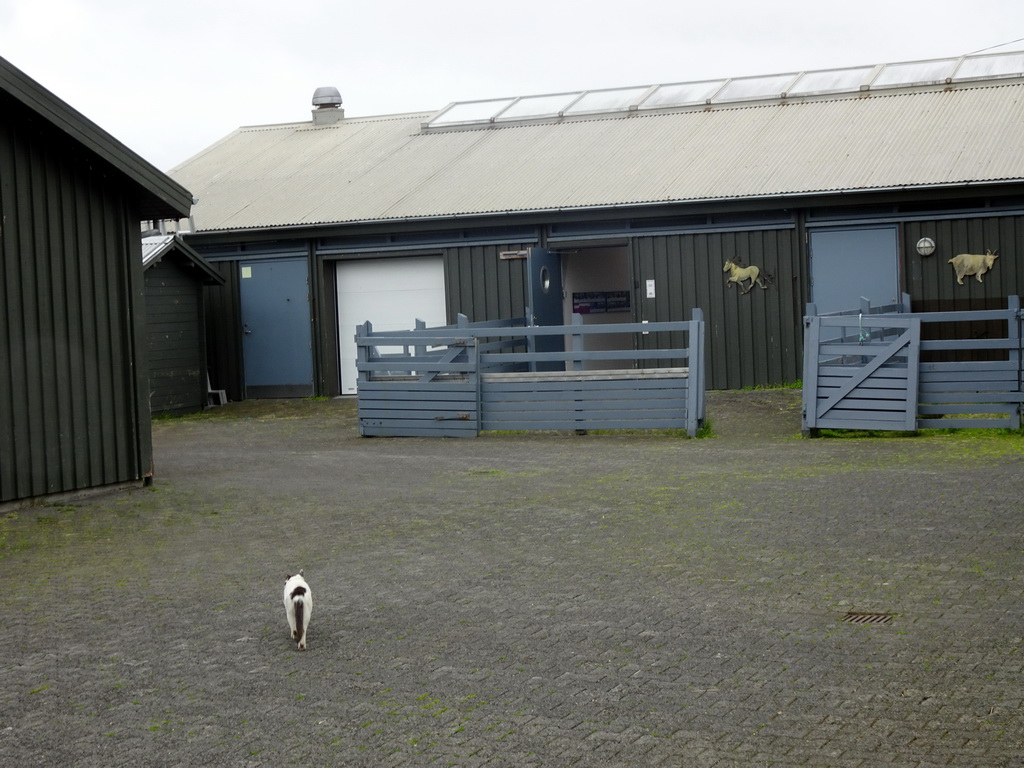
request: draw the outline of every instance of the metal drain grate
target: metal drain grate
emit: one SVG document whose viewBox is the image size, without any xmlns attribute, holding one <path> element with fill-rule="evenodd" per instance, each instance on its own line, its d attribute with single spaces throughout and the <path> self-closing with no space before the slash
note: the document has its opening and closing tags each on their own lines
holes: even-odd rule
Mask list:
<svg viewBox="0 0 1024 768">
<path fill-rule="evenodd" d="M 848 612 L 842 619 L 843 622 L 862 625 L 868 624 L 875 625 L 881 625 L 890 624 L 896 614 L 890 613 L 868 612 Z"/>
</svg>

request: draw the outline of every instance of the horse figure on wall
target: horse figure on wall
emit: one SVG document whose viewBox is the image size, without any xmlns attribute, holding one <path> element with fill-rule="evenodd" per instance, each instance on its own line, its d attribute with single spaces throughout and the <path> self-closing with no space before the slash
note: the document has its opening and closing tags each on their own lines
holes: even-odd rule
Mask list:
<svg viewBox="0 0 1024 768">
<path fill-rule="evenodd" d="M 727 280 L 727 287 L 731 288 L 734 283 L 740 287 L 742 294 L 746 294 L 753 288 L 755 284 L 764 289 L 768 287 L 767 283 L 771 282 L 771 276 L 766 273 L 762 278 L 761 271 L 758 266 L 743 266 L 737 259 L 729 259 L 724 263 L 723 272 L 729 272 L 730 276 Z M 744 284 L 747 280 L 749 283 L 744 290 Z"/>
</svg>

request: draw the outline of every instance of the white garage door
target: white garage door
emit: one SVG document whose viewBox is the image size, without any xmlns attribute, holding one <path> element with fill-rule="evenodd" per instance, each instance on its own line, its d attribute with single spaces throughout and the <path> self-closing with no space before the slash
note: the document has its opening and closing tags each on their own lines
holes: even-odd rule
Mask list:
<svg viewBox="0 0 1024 768">
<path fill-rule="evenodd" d="M 405 330 L 414 328 L 416 319 L 424 320 L 428 327 L 446 325 L 443 259 L 439 256 L 365 260 L 338 262 L 337 269 L 338 315 L 342 394 L 355 394 L 357 386 L 355 327 L 369 319 L 375 330 Z"/>
</svg>

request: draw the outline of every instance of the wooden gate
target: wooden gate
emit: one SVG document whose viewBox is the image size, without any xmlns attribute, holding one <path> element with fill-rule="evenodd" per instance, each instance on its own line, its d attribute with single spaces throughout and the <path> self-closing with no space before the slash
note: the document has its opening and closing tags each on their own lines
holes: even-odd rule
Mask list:
<svg viewBox="0 0 1024 768">
<path fill-rule="evenodd" d="M 861 309 L 816 316 L 812 304 L 805 319 L 805 349 L 803 403 L 803 434 L 815 434 L 819 428 L 903 430 L 938 428 L 1021 428 L 1024 398 L 1024 317 L 1018 296 L 1008 296 L 1006 310 L 991 310 L 909 313 L 909 296 L 899 305 L 875 308 L 865 304 Z"/>
<path fill-rule="evenodd" d="M 858 315 L 808 317 L 806 322 L 803 431 L 822 428 L 854 429 L 915 430 L 921 333 L 919 319 L 896 316 Z"/>
</svg>

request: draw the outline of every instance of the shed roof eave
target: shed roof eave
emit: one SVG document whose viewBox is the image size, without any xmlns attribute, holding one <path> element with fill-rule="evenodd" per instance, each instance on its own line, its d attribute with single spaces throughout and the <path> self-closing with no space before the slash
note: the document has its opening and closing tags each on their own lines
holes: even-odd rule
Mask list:
<svg viewBox="0 0 1024 768">
<path fill-rule="evenodd" d="M 198 270 L 201 280 L 208 285 L 224 285 L 226 280 L 216 269 L 197 252 L 183 240 L 180 233 L 163 237 L 163 242 L 156 246 L 148 255 L 144 255 L 144 271 L 153 267 L 169 254 L 177 254 L 192 267 Z"/>
<path fill-rule="evenodd" d="M 144 219 L 167 219 L 188 217 L 194 197 L 189 191 L 6 60 L 0 56 L 0 88 L 113 167 L 143 191 L 139 204 L 139 215 Z"/>
</svg>

